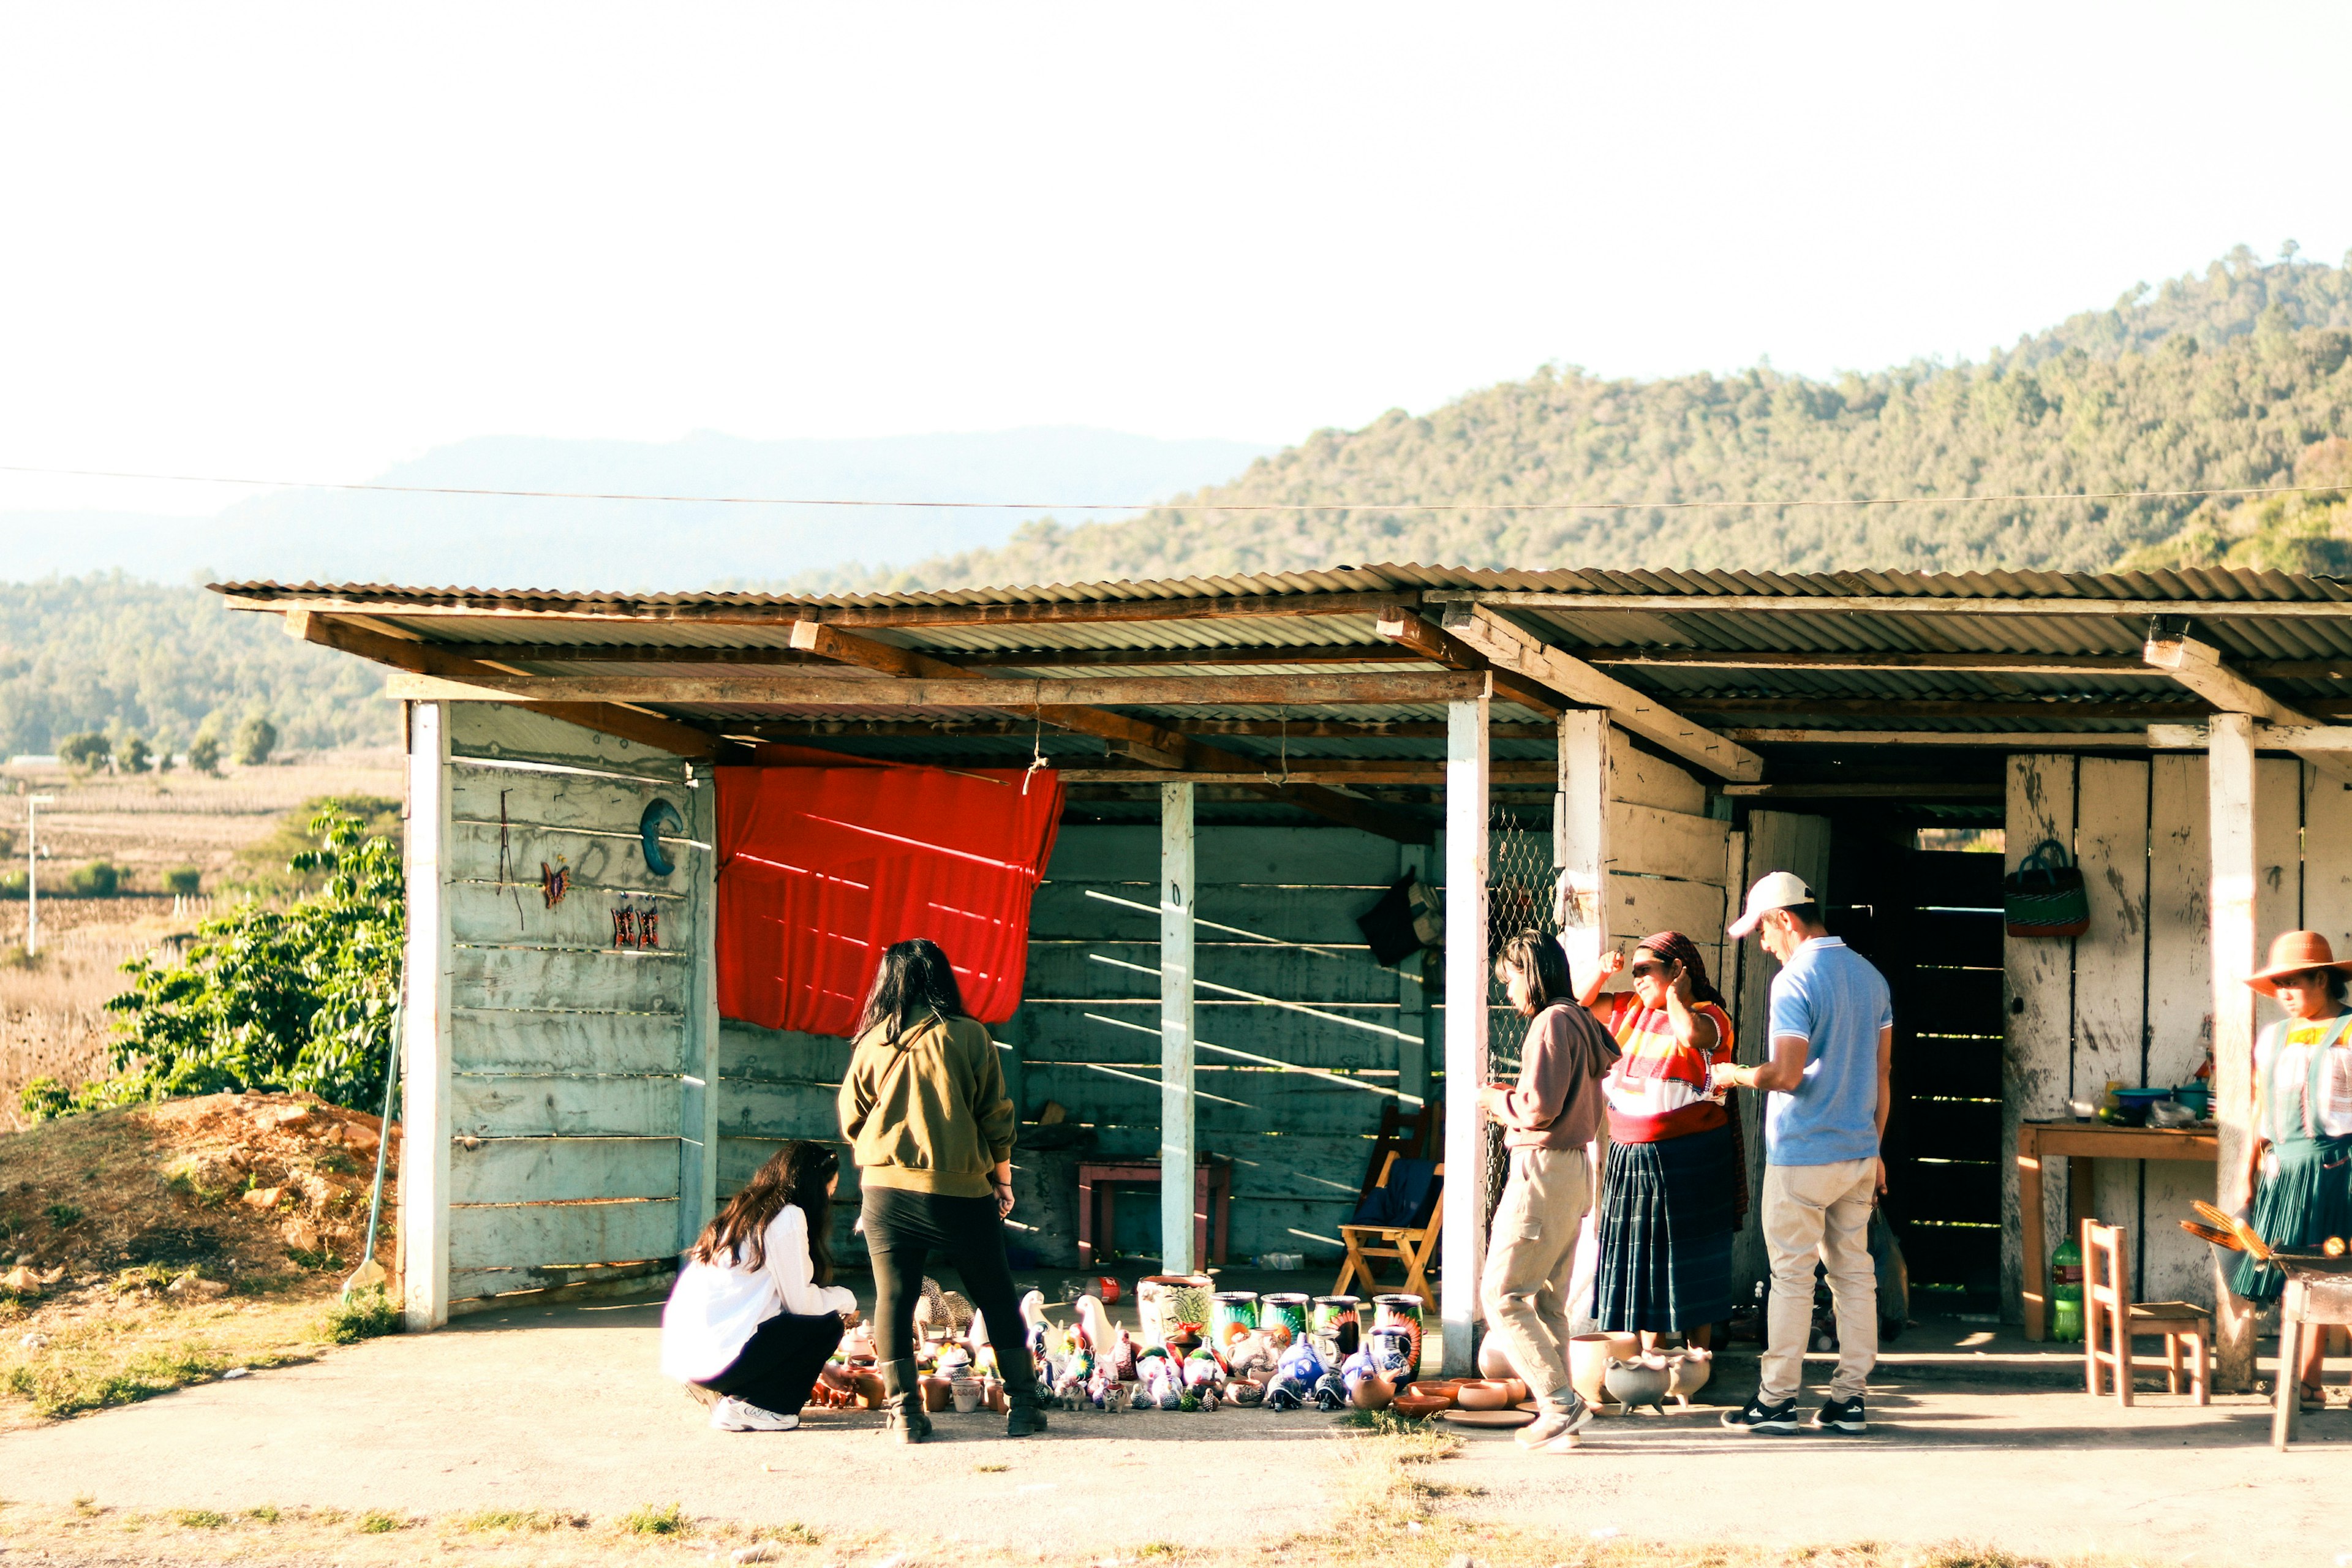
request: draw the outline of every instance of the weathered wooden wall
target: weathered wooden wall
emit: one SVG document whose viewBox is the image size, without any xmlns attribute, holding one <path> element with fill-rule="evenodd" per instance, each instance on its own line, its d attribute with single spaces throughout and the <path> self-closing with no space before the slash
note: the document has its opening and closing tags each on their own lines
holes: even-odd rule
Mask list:
<svg viewBox="0 0 2352 1568">
<path fill-rule="evenodd" d="M 2146 761 L 2036 753 L 2010 758 L 2005 853 L 2011 869 L 2044 837 L 2066 845 L 2084 872 L 2091 903 L 2091 931 L 2077 939 L 2010 939 L 2005 962 L 2009 1026 L 2004 1056 L 2002 1286 L 2005 1315 L 2021 1316 L 2016 1173 L 2009 1156 L 2020 1120 L 2064 1118 L 2068 1100 L 2096 1100 L 2111 1079 L 2134 1088 L 2187 1083 L 2203 1059 L 2212 992 L 2209 952 L 2206 759 L 2200 753 L 2162 753 Z M 2341 785 L 2293 760 L 2265 759 L 2257 763 L 2258 918 L 2262 938 L 2310 923 L 2340 946 L 2352 940 L 2352 807 Z M 2192 1199 L 2213 1197 L 2214 1168 L 2197 1163 L 2095 1162 L 2093 1213 L 2133 1230 L 2137 1296 L 2211 1302 L 2212 1279 L 2206 1249 L 2178 1228 Z M 2044 1173 L 2045 1234 L 2053 1248 L 2065 1233 L 2070 1203 L 2063 1168 Z"/>
<path fill-rule="evenodd" d="M 448 706 L 448 840 L 440 872 L 448 912 L 448 1298 L 453 1301 L 576 1281 L 618 1264 L 667 1264 L 701 1218 L 709 948 L 708 889 L 713 788 L 677 758 L 513 708 L 464 702 Z M 640 847 L 639 815 L 656 795 L 674 804 L 687 827 L 665 841 L 676 866 L 668 878 L 652 872 Z M 659 950 L 616 947 L 612 910 L 623 901 L 658 911 Z M 570 895 L 551 910 L 541 893 L 541 865 L 568 868 Z"/>
</svg>

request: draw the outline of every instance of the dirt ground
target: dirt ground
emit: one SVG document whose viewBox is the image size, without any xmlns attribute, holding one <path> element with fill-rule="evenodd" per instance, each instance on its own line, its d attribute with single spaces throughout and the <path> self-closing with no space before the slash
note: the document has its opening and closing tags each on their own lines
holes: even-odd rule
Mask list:
<svg viewBox="0 0 2352 1568">
<path fill-rule="evenodd" d="M 698 1545 L 825 1541 L 793 1560 L 1031 1560 L 1127 1564 L 1147 1557 L 1306 1561 L 1362 1542 L 1368 1521 L 1389 1521 L 1379 1560 L 1407 1561 L 1450 1542 L 1437 1560 L 1575 1562 L 1619 1542 L 1664 1548 L 1658 1566 L 1802 1561 L 1801 1547 L 1867 1542 L 1908 1563 L 1934 1562 L 1933 1542 L 1991 1542 L 1990 1564 L 2099 1557 L 2328 1566 L 2352 1549 L 2352 1417 L 2340 1407 L 2306 1418 L 2306 1444 L 2282 1457 L 2267 1447 L 2267 1404 L 2237 1396 L 2200 1411 L 2183 1397 L 2149 1394 L 2131 1411 L 2083 1394 L 2077 1361 L 1968 1322 L 1919 1325 L 1888 1353 L 1874 1387 L 1874 1430 L 1864 1437 L 1743 1438 L 1719 1429 L 1717 1408 L 1600 1420 L 1577 1453 L 1530 1458 L 1502 1434 L 1467 1433 L 1454 1455 L 1406 1471 L 1333 1417 L 1230 1409 L 1214 1415 L 1057 1413 L 1048 1435 L 1016 1444 L 988 1416 L 940 1416 L 943 1440 L 908 1449 L 885 1446 L 875 1415 L 814 1413 L 795 1434 L 722 1435 L 656 1368 L 657 1302 L 592 1301 L 481 1314 L 436 1334 L 372 1342 L 326 1359 L 0 1437 L 0 1488 L 26 1542 L 77 1529 L 91 1542 L 176 1527 L 176 1510 L 237 1520 L 252 1510 L 333 1510 L 341 1542 L 370 1512 L 447 1541 L 470 1518 L 537 1516 L 607 1532 L 631 1510 L 677 1508 Z M 1732 1404 L 1753 1389 L 1754 1356 L 1733 1352 L 1703 1398 Z"/>
<path fill-rule="evenodd" d="M 361 1256 L 378 1142 L 378 1119 L 288 1094 L 206 1096 L 65 1119 L 0 1137 L 0 1431 L 73 1411 L 123 1403 L 242 1367 L 271 1366 L 316 1355 L 331 1335 L 322 1321 Z M 388 1223 L 378 1235 L 378 1260 L 389 1263 L 394 1248 Z M 364 1325 L 339 1318 L 334 1331 L 347 1336 Z M 387 1214 L 397 1190 L 387 1179 Z"/>
</svg>

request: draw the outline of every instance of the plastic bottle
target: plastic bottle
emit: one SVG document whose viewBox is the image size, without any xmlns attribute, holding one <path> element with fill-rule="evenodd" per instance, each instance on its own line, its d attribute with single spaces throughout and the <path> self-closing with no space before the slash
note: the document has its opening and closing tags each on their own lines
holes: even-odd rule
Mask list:
<svg viewBox="0 0 2352 1568">
<path fill-rule="evenodd" d="M 2079 1342 L 2083 1337 L 2083 1273 L 2081 1251 L 2074 1237 L 2068 1237 L 2053 1250 L 2050 1261 L 2052 1318 L 2049 1331 L 2051 1341 Z"/>
</svg>

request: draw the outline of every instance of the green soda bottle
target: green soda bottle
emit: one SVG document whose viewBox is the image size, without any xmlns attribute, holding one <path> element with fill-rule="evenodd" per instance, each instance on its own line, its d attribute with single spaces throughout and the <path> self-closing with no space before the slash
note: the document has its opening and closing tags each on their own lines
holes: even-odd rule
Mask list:
<svg viewBox="0 0 2352 1568">
<path fill-rule="evenodd" d="M 2080 1247 L 2071 1235 L 2053 1250 L 2050 1262 L 2052 1315 L 2049 1334 L 2052 1341 L 2078 1342 L 2083 1339 L 2083 1271 Z"/>
</svg>

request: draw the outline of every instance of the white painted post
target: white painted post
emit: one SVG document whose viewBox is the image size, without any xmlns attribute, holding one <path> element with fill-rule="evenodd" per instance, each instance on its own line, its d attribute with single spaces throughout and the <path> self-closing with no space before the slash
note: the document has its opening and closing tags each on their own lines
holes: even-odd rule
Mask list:
<svg viewBox="0 0 2352 1568">
<path fill-rule="evenodd" d="M 1557 914 L 1562 949 L 1578 984 L 1588 980 L 1611 944 L 1606 880 L 1610 860 L 1609 835 L 1611 741 L 1609 714 L 1601 710 L 1570 710 L 1559 719 L 1558 791 L 1555 803 L 1554 858 L 1559 876 Z"/>
<path fill-rule="evenodd" d="M 2214 1011 L 2215 1106 L 2220 1147 L 2215 1203 L 2233 1210 L 2247 1198 L 2243 1178 L 2253 1122 L 2252 1051 L 2257 1021 L 2256 995 L 2242 980 L 2256 967 L 2258 871 L 2253 719 L 2245 713 L 2215 713 L 2208 722 L 2208 773 L 2211 884 L 2209 901 Z M 2217 1277 L 2217 1386 L 2230 1391 L 2251 1387 L 2253 1367 L 2253 1318 L 2248 1303 L 2231 1294 Z"/>
<path fill-rule="evenodd" d="M 1484 1260 L 1486 1209 L 1485 1126 L 1477 1095 L 1486 1080 L 1487 1057 L 1490 700 L 1485 697 L 1449 702 L 1445 808 L 1445 1013 L 1444 1216 L 1441 1246 L 1444 1373 L 1449 1376 L 1471 1374 L 1474 1328 L 1479 1315 L 1479 1279 Z"/>
<path fill-rule="evenodd" d="M 448 704 L 415 701 L 408 705 L 407 798 L 404 839 L 406 916 L 400 1193 L 404 1311 L 407 1331 L 419 1332 L 444 1326 L 448 1321 L 452 1114 L 450 1005 L 452 943 L 446 888 L 451 826 Z"/>
<path fill-rule="evenodd" d="M 1190 783 L 1164 783 L 1161 787 L 1160 893 L 1161 1189 L 1162 1272 L 1188 1275 L 1208 1260 L 1193 1256 L 1196 1136 L 1194 1107 L 1195 786 Z"/>
<path fill-rule="evenodd" d="M 695 931 L 681 1068 L 680 1252 L 692 1244 L 717 1210 L 719 1182 L 719 1021 L 716 993 L 716 779 L 708 765 L 696 764 L 687 809 L 688 835 L 699 847 L 680 851 L 688 860 L 688 895 Z"/>
</svg>

